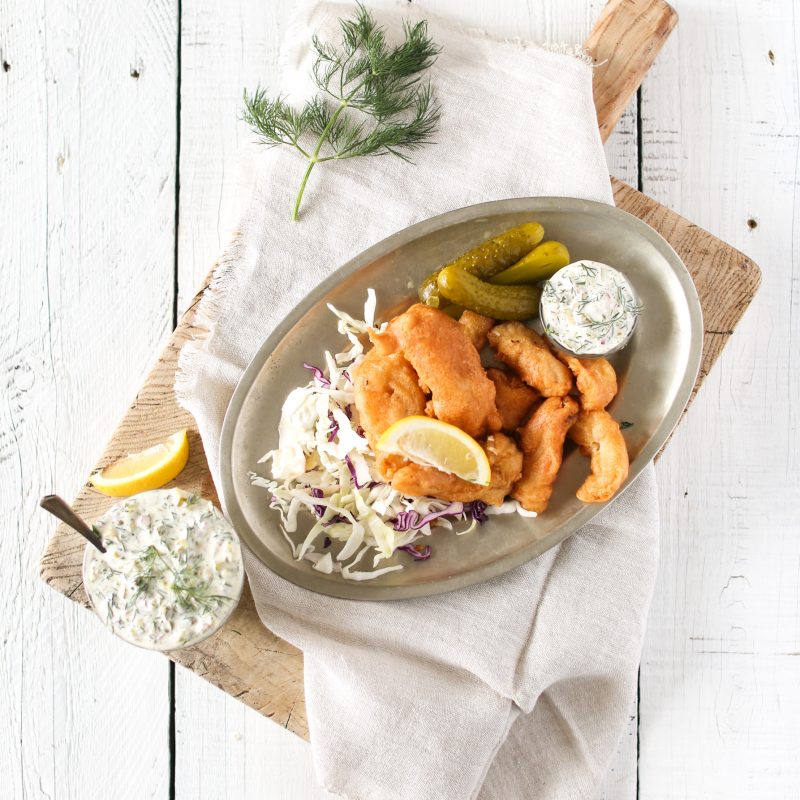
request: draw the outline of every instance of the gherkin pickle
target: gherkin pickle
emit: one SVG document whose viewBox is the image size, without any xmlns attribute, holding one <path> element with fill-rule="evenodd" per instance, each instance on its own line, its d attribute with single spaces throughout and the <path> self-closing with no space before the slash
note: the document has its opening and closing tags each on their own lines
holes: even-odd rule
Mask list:
<svg viewBox="0 0 800 800">
<path fill-rule="evenodd" d="M 535 316 L 538 310 L 541 291 L 537 286 L 499 286 L 490 284 L 471 274 L 464 269 L 451 265 L 441 269 L 437 282 L 440 294 L 452 302 L 486 316 L 501 320 L 523 320 Z"/>
<path fill-rule="evenodd" d="M 477 277 L 486 280 L 515 264 L 540 243 L 544 235 L 544 228 L 538 222 L 530 222 L 508 230 L 478 245 L 447 264 L 442 269 L 458 267 Z M 421 301 L 432 307 L 439 307 L 439 295 L 437 281 L 440 269 L 426 277 L 419 287 L 418 293 Z"/>
<path fill-rule="evenodd" d="M 555 241 L 547 241 L 540 244 L 516 263 L 502 272 L 490 278 L 490 283 L 498 285 L 506 285 L 532 283 L 548 279 L 560 269 L 570 263 L 570 257 L 568 249 L 562 243 Z"/>
</svg>

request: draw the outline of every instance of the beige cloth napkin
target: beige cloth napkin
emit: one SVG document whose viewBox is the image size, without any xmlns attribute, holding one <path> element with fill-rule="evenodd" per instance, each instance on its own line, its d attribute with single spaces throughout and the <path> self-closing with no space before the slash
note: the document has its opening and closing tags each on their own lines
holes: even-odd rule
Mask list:
<svg viewBox="0 0 800 800">
<path fill-rule="evenodd" d="M 313 594 L 282 580 L 246 553 L 247 571 L 261 619 L 270 629 L 304 650 L 307 706 L 314 759 L 321 784 L 349 800 L 430 800 L 571 798 L 591 796 L 612 755 L 633 698 L 645 620 L 656 568 L 658 543 L 657 495 L 651 467 L 621 498 L 562 546 L 496 580 L 438 597 L 391 603 L 359 603 Z M 236 242 L 226 251 L 200 311 L 210 327 L 210 335 L 183 348 L 176 388 L 180 401 L 196 417 L 215 480 L 219 477 L 218 446 L 223 415 L 240 375 L 264 338 L 308 291 L 341 264 L 391 233 L 438 213 L 485 200 L 534 195 L 566 195 L 611 203 L 612 197 L 592 99 L 590 67 L 580 57 L 460 29 L 430 17 L 430 33 L 444 49 L 432 73 L 443 115 L 436 143 L 419 152 L 412 167 L 393 157 L 352 160 L 314 171 L 298 224 L 289 222 L 289 209 L 304 165 L 290 150 L 271 150 L 259 156 L 252 197 Z M 311 32 L 335 36 L 338 17 L 352 15 L 353 6 L 326 4 L 300 8 L 285 44 L 283 90 L 305 92 Z M 415 7 L 375 15 L 391 30 L 398 30 L 401 18 L 418 18 L 423 13 Z"/>
</svg>

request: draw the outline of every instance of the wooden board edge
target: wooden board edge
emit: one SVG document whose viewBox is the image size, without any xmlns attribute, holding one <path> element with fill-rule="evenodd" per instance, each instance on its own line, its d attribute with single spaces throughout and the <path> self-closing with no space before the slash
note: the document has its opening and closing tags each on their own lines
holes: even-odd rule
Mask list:
<svg viewBox="0 0 800 800">
<path fill-rule="evenodd" d="M 593 92 L 601 138 L 605 143 L 622 115 L 630 100 L 636 92 L 678 21 L 678 15 L 674 8 L 664 0 L 610 0 L 604 8 L 583 46 L 594 62 Z M 624 52 L 625 58 L 617 57 L 619 52 Z"/>
</svg>

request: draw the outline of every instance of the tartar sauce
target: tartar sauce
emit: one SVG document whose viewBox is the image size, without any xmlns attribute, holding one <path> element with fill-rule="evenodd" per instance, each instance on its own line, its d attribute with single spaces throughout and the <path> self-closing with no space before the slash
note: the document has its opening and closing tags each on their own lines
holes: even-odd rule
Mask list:
<svg viewBox="0 0 800 800">
<path fill-rule="evenodd" d="M 545 333 L 559 346 L 577 355 L 604 355 L 615 351 L 627 344 L 641 309 L 636 300 L 632 287 L 625 275 L 610 266 L 595 261 L 578 261 L 563 268 L 547 281 L 543 290 L 540 308 L 541 318 Z"/>
<path fill-rule="evenodd" d="M 118 503 L 94 524 L 106 548 L 106 553 L 101 553 L 89 544 L 84 563 L 85 588 L 96 612 L 118 636 L 134 644 L 151 649 L 168 650 L 190 645 L 209 635 L 223 623 L 238 602 L 243 582 L 243 563 L 238 538 L 229 523 L 211 502 L 178 489 L 145 492 Z"/>
</svg>

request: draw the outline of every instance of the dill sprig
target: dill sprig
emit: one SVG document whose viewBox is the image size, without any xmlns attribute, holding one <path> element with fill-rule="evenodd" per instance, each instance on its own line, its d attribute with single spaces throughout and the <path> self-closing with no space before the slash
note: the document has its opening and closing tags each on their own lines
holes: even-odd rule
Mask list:
<svg viewBox="0 0 800 800">
<path fill-rule="evenodd" d="M 320 92 L 298 110 L 281 96 L 271 97 L 260 87 L 250 94 L 245 90 L 243 119 L 267 146 L 290 145 L 308 161 L 293 207 L 292 219 L 297 220 L 302 199 L 311 172 L 317 164 L 360 156 L 393 154 L 408 161 L 410 153 L 429 142 L 438 125 L 440 113 L 430 85 L 421 74 L 435 62 L 440 49 L 428 36 L 426 22 L 403 24 L 404 41 L 396 46 L 387 45 L 384 29 L 379 26 L 360 2 L 354 19 L 340 20 L 341 41 L 337 44 L 322 41 L 315 35 L 311 41 L 317 56 L 311 74 Z"/>
<path fill-rule="evenodd" d="M 159 579 L 167 573 L 171 573 L 173 577 L 173 587 L 178 605 L 186 612 L 198 611 L 202 613 L 207 613 L 232 598 L 222 595 L 208 594 L 208 584 L 204 582 L 200 583 L 192 583 L 192 575 L 189 567 L 176 569 L 169 564 L 155 546 L 150 545 L 143 552 L 139 559 L 140 571 L 134 578 L 135 592 L 128 601 L 128 607 L 132 607 L 140 597 L 152 594 Z"/>
</svg>

